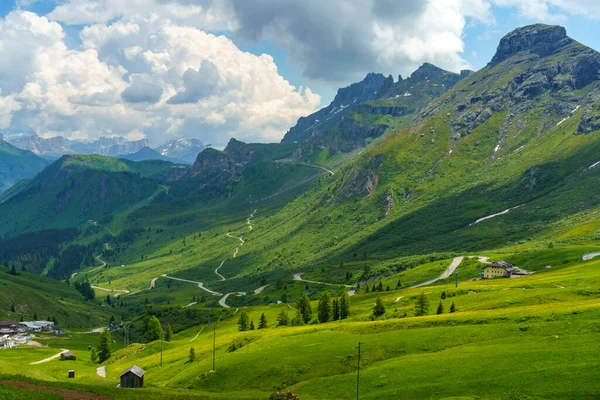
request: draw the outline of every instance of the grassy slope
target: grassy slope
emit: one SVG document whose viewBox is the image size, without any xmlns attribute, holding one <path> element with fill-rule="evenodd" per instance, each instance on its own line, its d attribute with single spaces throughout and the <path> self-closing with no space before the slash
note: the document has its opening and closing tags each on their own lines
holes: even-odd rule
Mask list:
<svg viewBox="0 0 600 400">
<path fill-rule="evenodd" d="M 55 317 L 58 323 L 64 327 L 73 329 L 89 327 L 90 319 L 90 311 L 94 314 L 92 322 L 94 327 L 108 323 L 111 314 L 117 315 L 116 313 L 101 308 L 98 301 L 87 301 L 73 288 L 63 282 L 25 272 L 19 272 L 17 276 L 9 275 L 8 268 L 0 266 L 0 319 L 19 321 L 21 317 L 25 320 L 32 320 L 35 312 L 39 319 L 43 319 Z M 15 312 L 10 311 L 14 305 Z"/>
<path fill-rule="evenodd" d="M 195 389 L 197 394 L 222 398 L 267 398 L 274 390 L 289 387 L 306 399 L 353 398 L 355 389 L 356 342 L 363 341 L 361 398 L 438 398 L 451 396 L 498 399 L 521 398 L 593 398 L 599 395 L 593 376 L 600 363 L 597 318 L 600 307 L 600 261 L 576 263 L 521 279 L 499 279 L 475 282 L 462 282 L 457 290 L 451 285 L 442 285 L 424 289 L 432 312 L 437 306 L 442 290 L 450 296 L 443 302 L 446 312 L 453 301 L 457 305 L 458 313 L 414 317 L 414 299 L 421 289 L 361 295 L 352 298 L 352 315 L 347 321 L 293 328 L 274 328 L 275 318 L 282 308 L 261 306 L 247 309 L 254 322 L 264 311 L 270 324 L 270 329 L 238 333 L 235 318 L 229 318 L 217 328 L 217 374 L 203 376 L 212 366 L 212 332 L 206 328 L 196 337 L 202 325 L 177 334 L 173 342 L 165 344 L 163 369 L 159 368 L 160 344 L 134 345 L 118 352 L 107 366 L 108 378 L 104 381 L 94 376 L 95 371 L 86 359 L 86 342 L 74 336 L 71 343 L 51 341 L 50 347 L 73 347 L 79 359 L 65 366 L 59 361 L 29 367 L 23 372 L 29 376 L 52 380 L 65 380 L 64 371 L 73 367 L 80 371 L 78 381 L 113 387 L 120 372 L 134 362 L 146 370 L 146 385 L 154 390 L 179 389 Z M 3 367 L 45 357 L 53 352 L 49 350 L 19 350 L 0 362 Z M 388 312 L 383 320 L 374 322 L 367 321 L 374 298 L 381 295 Z M 251 343 L 233 353 L 227 348 L 234 338 L 248 338 Z M 186 358 L 191 345 L 196 348 L 197 362 L 189 363 Z M 512 379 L 498 379 L 498 375 L 508 375 Z"/>
<path fill-rule="evenodd" d="M 19 149 L 0 139 L 0 194 L 20 180 L 32 177 L 44 168 L 49 162 L 40 158 L 31 152 Z"/>
</svg>

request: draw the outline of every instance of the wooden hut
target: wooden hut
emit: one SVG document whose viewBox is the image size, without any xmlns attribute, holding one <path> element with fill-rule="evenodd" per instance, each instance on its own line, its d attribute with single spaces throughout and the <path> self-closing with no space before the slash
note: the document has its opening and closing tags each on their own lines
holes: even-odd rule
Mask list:
<svg viewBox="0 0 600 400">
<path fill-rule="evenodd" d="M 63 352 L 60 357 L 62 361 L 69 360 L 76 360 L 76 358 L 74 354 L 70 351 L 65 351 L 67 352 Z"/>
<path fill-rule="evenodd" d="M 120 378 L 120 388 L 142 388 L 144 381 L 144 375 L 145 371 L 136 365 L 132 366 L 121 373 Z"/>
</svg>

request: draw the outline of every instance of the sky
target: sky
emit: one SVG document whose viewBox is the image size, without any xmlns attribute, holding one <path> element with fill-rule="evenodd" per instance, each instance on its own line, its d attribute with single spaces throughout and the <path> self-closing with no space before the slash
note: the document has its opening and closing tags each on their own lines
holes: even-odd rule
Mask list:
<svg viewBox="0 0 600 400">
<path fill-rule="evenodd" d="M 297 120 L 330 103 L 339 88 L 361 80 L 369 71 L 406 77 L 425 61 L 456 73 L 462 69 L 480 70 L 492 58 L 501 37 L 517 27 L 538 22 L 565 26 L 569 36 L 592 48 L 600 49 L 600 1 L 593 0 L 167 0 L 0 0 L 0 131 L 6 136 L 32 131 L 43 137 L 63 136 L 70 139 L 93 140 L 103 136 L 122 136 L 131 140 L 147 138 L 154 147 L 177 137 L 195 138 L 222 148 L 232 137 L 249 142 L 277 142 Z"/>
</svg>

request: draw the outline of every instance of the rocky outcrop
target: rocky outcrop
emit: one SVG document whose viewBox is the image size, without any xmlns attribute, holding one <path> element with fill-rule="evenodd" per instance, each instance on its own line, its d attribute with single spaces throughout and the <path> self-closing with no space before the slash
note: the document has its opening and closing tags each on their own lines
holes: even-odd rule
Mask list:
<svg viewBox="0 0 600 400">
<path fill-rule="evenodd" d="M 385 209 L 385 217 L 388 217 L 392 215 L 393 210 L 395 206 L 395 202 L 394 193 L 391 187 L 388 190 L 387 194 L 384 201 Z"/>
<path fill-rule="evenodd" d="M 375 191 L 379 182 L 379 176 L 381 168 L 383 164 L 384 158 L 384 154 L 379 154 L 371 159 L 364 165 L 358 165 L 350 171 L 349 175 L 345 180 L 340 190 L 339 201 L 343 201 L 353 196 L 357 196 L 363 198 L 372 195 Z"/>
<path fill-rule="evenodd" d="M 352 118 L 345 118 L 337 129 L 332 130 L 324 134 L 310 140 L 311 144 L 320 148 L 328 148 L 336 152 L 349 152 L 366 145 L 368 138 L 376 138 L 382 135 L 387 130 L 388 126 L 384 124 L 379 124 L 369 125 L 361 123 Z"/>
<path fill-rule="evenodd" d="M 572 40 L 567 37 L 565 28 L 560 26 L 554 26 L 539 24 L 535 24 L 516 29 L 509 33 L 501 39 L 496 52 L 490 64 L 496 64 L 519 52 L 528 51 L 534 52 L 541 56 L 545 56 L 554 52 L 567 42 Z"/>
<path fill-rule="evenodd" d="M 345 118 L 349 116 L 359 104 L 375 98 L 380 91 L 386 79 L 383 74 L 369 73 L 361 82 L 355 83 L 345 88 L 341 88 L 330 105 L 306 117 L 300 118 L 295 126 L 287 132 L 282 140 L 283 143 L 303 142 L 320 135 L 334 128 Z"/>
</svg>

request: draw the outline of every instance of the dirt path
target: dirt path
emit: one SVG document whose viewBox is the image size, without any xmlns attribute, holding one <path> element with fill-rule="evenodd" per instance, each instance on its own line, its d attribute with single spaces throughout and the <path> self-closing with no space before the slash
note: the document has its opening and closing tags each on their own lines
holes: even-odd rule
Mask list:
<svg viewBox="0 0 600 400">
<path fill-rule="evenodd" d="M 204 327 L 201 328 L 201 329 L 194 338 L 193 338 L 188 342 L 191 342 L 197 338 L 202 331 L 203 331 Z"/>
<path fill-rule="evenodd" d="M 213 295 L 219 296 L 223 294 L 213 291 L 205 287 L 203 283 L 201 282 L 194 281 L 178 278 L 167 276 L 167 274 L 163 274 L 162 277 L 169 279 L 175 280 L 192 283 L 197 285 L 198 287 L 199 288 Z"/>
<path fill-rule="evenodd" d="M 106 373 L 105 366 L 101 366 L 96 369 L 96 371 L 97 375 L 103 378 L 106 378 Z"/>
<path fill-rule="evenodd" d="M 151 281 L 150 285 L 150 289 L 153 289 L 155 286 L 156 281 L 158 278 L 157 276 L 155 279 L 154 277 Z"/>
<path fill-rule="evenodd" d="M 518 208 L 523 206 L 525 204 L 520 204 L 522 205 L 515 206 L 507 209 L 498 213 L 486 216 L 476 220 L 475 222 L 470 224 L 469 226 L 471 226 L 495 217 L 506 214 L 511 211 Z"/>
<path fill-rule="evenodd" d="M 70 351 L 66 349 L 62 349 L 62 351 L 52 356 L 39 361 L 29 363 L 31 364 L 29 365 L 35 365 L 51 361 L 60 357 L 61 355 L 62 354 L 68 351 Z"/>
<path fill-rule="evenodd" d="M 63 397 L 64 400 L 110 400 L 113 398 L 107 395 L 103 395 L 87 392 L 81 392 L 73 390 L 46 386 L 41 386 L 22 381 L 17 381 L 12 380 L 8 381 L 0 381 L 0 385 L 13 387 L 40 392 L 48 392 L 55 393 Z"/>
<path fill-rule="evenodd" d="M 238 237 L 231 235 L 232 234 L 228 232 L 227 234 L 226 232 L 226 236 L 230 237 L 231 238 L 240 240 L 242 245 L 246 242 L 243 240 L 243 236 Z"/>
<path fill-rule="evenodd" d="M 95 285 L 91 285 L 91 286 L 93 289 L 105 291 L 113 293 L 116 292 L 121 292 L 127 294 L 131 293 L 128 290 L 124 289 L 109 289 L 100 287 Z"/>
<path fill-rule="evenodd" d="M 306 163 L 297 163 L 300 165 L 306 166 L 308 167 L 317 168 L 327 172 L 333 176 L 336 174 L 332 171 L 324 167 L 317 165 L 310 164 Z"/>
<path fill-rule="evenodd" d="M 79 332 L 82 334 L 102 333 L 103 332 L 105 328 L 103 327 L 98 327 L 100 328 L 95 328 L 89 331 L 83 332 Z"/>
<path fill-rule="evenodd" d="M 591 252 L 593 253 L 588 253 L 583 255 L 582 258 L 582 260 L 587 261 L 599 256 L 600 256 L 600 252 Z"/>
<path fill-rule="evenodd" d="M 198 303 L 199 302 L 192 302 L 184 306 L 181 307 L 183 308 L 187 308 L 192 306 Z"/>
<path fill-rule="evenodd" d="M 338 284 L 323 282 L 308 280 L 304 279 L 301 277 L 303 273 L 297 273 L 296 275 L 295 273 L 293 279 L 297 281 L 302 281 L 302 282 L 318 284 L 333 286 L 343 286 L 348 288 L 352 288 L 355 287 L 351 285 L 339 284 Z"/>
<path fill-rule="evenodd" d="M 251 215 L 247 218 L 247 223 L 249 227 L 249 230 L 252 230 L 253 228 L 251 224 L 251 219 L 253 219 L 257 211 L 257 209 L 255 209 Z"/>
<path fill-rule="evenodd" d="M 233 258 L 237 258 L 236 257 L 239 251 L 239 249 L 240 248 L 236 247 L 233 255 Z"/>
<path fill-rule="evenodd" d="M 254 294 L 257 295 L 261 293 L 266 287 L 270 286 L 270 284 L 269 284 L 262 286 L 258 288 L 254 291 Z"/>
<path fill-rule="evenodd" d="M 219 301 L 219 304 L 224 308 L 232 308 L 226 304 L 226 301 L 229 296 L 237 293 L 237 296 L 244 296 L 247 294 L 244 292 L 235 292 L 231 293 L 228 293 L 223 296 Z"/>
<path fill-rule="evenodd" d="M 409 287 L 410 288 L 417 288 L 430 285 L 439 280 L 445 279 L 452 275 L 458 266 L 463 262 L 464 256 L 460 256 L 454 258 L 449 267 L 437 278 L 420 283 Z"/>
</svg>

